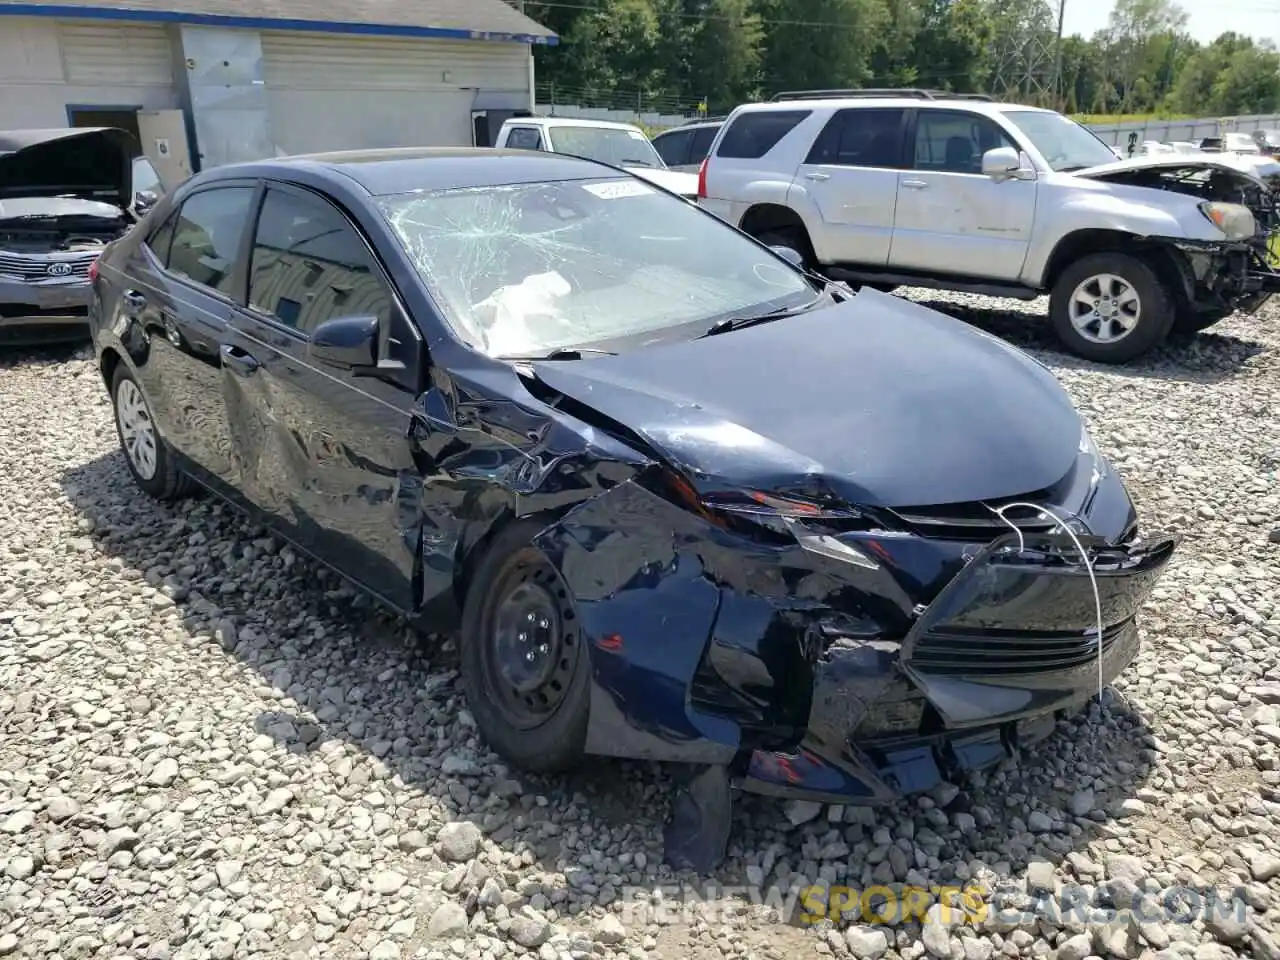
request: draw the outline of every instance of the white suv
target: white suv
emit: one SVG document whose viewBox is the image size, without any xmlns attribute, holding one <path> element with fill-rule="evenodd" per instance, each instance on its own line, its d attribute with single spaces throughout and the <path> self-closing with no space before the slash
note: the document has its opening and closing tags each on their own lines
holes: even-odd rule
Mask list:
<svg viewBox="0 0 1280 960">
<path fill-rule="evenodd" d="M 980 97 L 912 91 L 809 91 L 738 107 L 729 115 L 699 172 L 698 203 L 758 239 L 795 250 L 810 267 L 836 279 L 888 289 L 904 284 L 1030 299 L 1049 292 L 1053 327 L 1066 347 L 1083 358 L 1121 363 L 1158 345 L 1174 328 L 1188 332 L 1205 328 L 1238 309 L 1255 310 L 1280 286 L 1280 276 L 1268 267 L 1267 240 L 1276 223 L 1275 191 L 1259 170 L 1230 155 L 1154 156 L 1120 160 L 1094 133 L 1058 113 Z"/>
</svg>

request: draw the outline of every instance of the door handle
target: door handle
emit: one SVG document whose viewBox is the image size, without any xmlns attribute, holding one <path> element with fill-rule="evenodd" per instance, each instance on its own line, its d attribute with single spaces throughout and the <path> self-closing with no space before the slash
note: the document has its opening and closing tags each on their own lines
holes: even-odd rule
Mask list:
<svg viewBox="0 0 1280 960">
<path fill-rule="evenodd" d="M 817 181 L 826 181 L 830 179 L 830 175 L 822 172 L 810 172 L 805 174 L 806 179 Z"/>
<path fill-rule="evenodd" d="M 910 189 L 925 189 L 928 187 L 928 183 L 922 180 L 908 179 L 901 182 L 903 187 Z"/>
<path fill-rule="evenodd" d="M 238 375 L 245 376 L 251 375 L 259 369 L 260 363 L 250 354 L 237 346 L 229 344 L 223 344 L 220 349 L 221 358 L 224 365 Z"/>
<path fill-rule="evenodd" d="M 121 301 L 125 312 L 131 316 L 135 316 L 143 311 L 146 307 L 147 301 L 144 295 L 134 290 L 127 290 L 122 294 Z"/>
</svg>

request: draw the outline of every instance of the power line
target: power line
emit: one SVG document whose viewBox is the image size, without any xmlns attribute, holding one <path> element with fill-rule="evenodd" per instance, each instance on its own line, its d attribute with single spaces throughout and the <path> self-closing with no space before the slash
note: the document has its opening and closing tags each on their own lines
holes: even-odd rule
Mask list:
<svg viewBox="0 0 1280 960">
<path fill-rule="evenodd" d="M 709 22 L 722 22 L 737 25 L 748 19 L 752 19 L 764 26 L 794 26 L 833 29 L 848 29 L 856 25 L 853 20 L 844 22 L 777 19 L 760 18 L 750 15 L 743 17 L 735 17 L 678 11 L 664 11 L 656 16 L 660 19 L 671 17 Z M 527 0 L 527 6 L 533 8 L 544 7 L 558 9 L 569 9 L 604 14 L 610 13 L 594 4 L 567 3 L 560 0 Z"/>
</svg>

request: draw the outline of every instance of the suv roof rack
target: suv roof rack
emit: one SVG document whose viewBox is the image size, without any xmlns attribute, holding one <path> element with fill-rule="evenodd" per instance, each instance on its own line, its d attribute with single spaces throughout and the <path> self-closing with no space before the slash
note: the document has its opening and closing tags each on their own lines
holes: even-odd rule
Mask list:
<svg viewBox="0 0 1280 960">
<path fill-rule="evenodd" d="M 769 102 L 816 99 L 875 98 L 895 97 L 931 100 L 952 99 L 977 100 L 990 102 L 994 99 L 986 94 L 968 93 L 957 93 L 919 88 L 863 88 L 859 89 L 830 89 L 791 91 L 780 92 L 773 95 Z"/>
<path fill-rule="evenodd" d="M 727 115 L 718 115 L 714 116 L 708 116 L 689 118 L 677 125 L 679 127 L 701 123 L 719 122 L 723 122 L 727 119 Z"/>
</svg>

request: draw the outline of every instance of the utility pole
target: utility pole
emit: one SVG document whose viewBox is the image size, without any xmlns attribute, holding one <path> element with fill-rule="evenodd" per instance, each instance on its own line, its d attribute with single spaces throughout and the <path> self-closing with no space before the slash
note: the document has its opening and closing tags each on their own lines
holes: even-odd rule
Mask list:
<svg viewBox="0 0 1280 960">
<path fill-rule="evenodd" d="M 1066 0 L 1059 0 L 1059 5 L 1056 38 L 1054 48 L 1054 59 L 1053 82 L 1054 108 L 1061 112 L 1066 108 L 1062 95 L 1062 48 L 1065 6 Z"/>
</svg>

